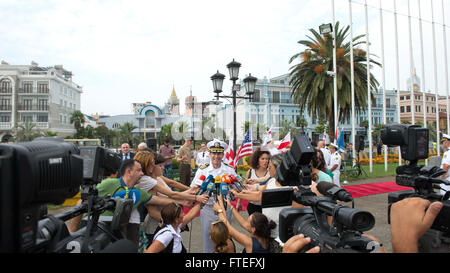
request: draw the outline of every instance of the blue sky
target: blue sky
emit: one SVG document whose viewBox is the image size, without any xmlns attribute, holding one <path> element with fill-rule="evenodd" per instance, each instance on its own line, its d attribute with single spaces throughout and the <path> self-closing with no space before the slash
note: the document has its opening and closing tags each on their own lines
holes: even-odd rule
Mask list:
<svg viewBox="0 0 450 273">
<path fill-rule="evenodd" d="M 193 1 L 91 1 L 74 0 L 68 1 L 2 0 L 0 7 L 0 58 L 12 64 L 30 64 L 33 60 L 43 67 L 61 64 L 75 75 L 73 81 L 84 87 L 80 109 L 87 114 L 101 113 L 110 115 L 131 113 L 131 102 L 149 102 L 161 106 L 168 100 L 173 85 L 182 103 L 191 90 L 200 101 L 212 100 L 213 95 L 210 77 L 218 70 L 228 76 L 226 66 L 233 58 L 242 63 L 241 78 L 250 73 L 258 78 L 278 76 L 289 72 L 289 58 L 304 49 L 296 42 L 307 37 L 309 27 L 317 29 L 320 24 L 331 22 L 331 1 L 296 1 L 292 0 L 269 1 L 265 0 Z M 386 88 L 390 89 L 396 87 L 393 21 L 393 1 L 382 1 L 383 7 L 386 72 Z M 400 77 L 401 89 L 406 89 L 406 80 L 410 70 L 406 0 L 397 0 L 399 16 Z M 434 90 L 430 2 L 421 0 L 425 49 L 425 81 L 427 90 Z M 438 70 L 438 84 L 441 95 L 445 94 L 445 82 L 441 0 L 434 0 Z M 369 0 L 369 30 L 372 45 L 370 51 L 381 58 L 379 10 L 379 0 Z M 418 17 L 418 0 L 411 0 L 414 60 L 418 75 L 421 75 L 419 32 Z M 353 6 L 354 35 L 365 34 L 364 0 L 355 0 Z M 336 0 L 336 19 L 343 24 L 349 24 L 348 0 Z M 223 90 L 231 90 L 230 81 L 226 79 Z M 449 0 L 444 0 L 446 15 L 450 10 Z M 373 71 L 381 83 L 381 68 Z M 450 21 L 446 18 L 447 43 L 450 43 L 448 26 Z"/>
</svg>

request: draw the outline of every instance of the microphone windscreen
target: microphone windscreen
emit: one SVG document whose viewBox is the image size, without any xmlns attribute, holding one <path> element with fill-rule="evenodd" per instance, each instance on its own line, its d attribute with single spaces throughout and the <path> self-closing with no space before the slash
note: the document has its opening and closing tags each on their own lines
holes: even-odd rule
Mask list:
<svg viewBox="0 0 450 273">
<path fill-rule="evenodd" d="M 327 191 L 334 187 L 338 187 L 335 184 L 327 182 L 319 182 L 317 185 L 317 189 L 321 194 L 325 195 Z"/>
<path fill-rule="evenodd" d="M 101 251 L 98 253 L 138 253 L 138 246 L 130 240 L 122 239 L 110 244 Z"/>
</svg>

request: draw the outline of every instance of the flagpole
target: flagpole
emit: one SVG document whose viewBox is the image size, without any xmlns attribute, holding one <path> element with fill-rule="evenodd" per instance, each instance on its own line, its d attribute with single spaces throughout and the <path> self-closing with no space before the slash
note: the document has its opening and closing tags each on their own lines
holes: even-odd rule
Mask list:
<svg viewBox="0 0 450 273">
<path fill-rule="evenodd" d="M 415 124 L 415 110 L 416 112 L 415 105 L 414 84 L 414 77 L 413 72 L 414 68 L 413 53 L 412 42 L 411 21 L 410 9 L 410 5 L 409 1 L 407 1 L 408 5 L 408 26 L 409 32 L 408 30 L 409 36 L 409 43 L 410 63 L 410 85 L 411 91 L 410 89 L 411 103 L 412 123 L 413 124 Z"/>
<path fill-rule="evenodd" d="M 353 41 L 353 30 L 352 11 L 352 7 L 351 0 L 348 1 L 349 5 L 349 9 L 350 29 L 350 59 L 351 81 L 351 94 L 352 116 L 352 143 L 353 147 L 352 152 L 353 161 L 353 165 L 355 165 L 356 154 L 355 139 L 356 130 L 355 129 L 355 100 L 354 79 L 354 62 Z"/>
<path fill-rule="evenodd" d="M 385 70 L 384 49 L 384 37 L 383 22 L 382 1 L 383 0 L 380 0 L 380 20 L 381 40 L 381 55 L 382 62 L 381 60 L 382 68 L 382 79 L 383 99 L 383 119 L 385 125 L 387 121 L 386 118 L 386 99 L 385 78 Z M 387 167 L 387 145 L 383 145 L 384 147 L 384 153 L 385 171 L 387 172 L 388 168 Z"/>
<path fill-rule="evenodd" d="M 370 173 L 374 172 L 373 171 L 373 149 L 372 128 L 372 103 L 371 98 L 372 92 L 371 94 L 370 75 L 370 51 L 369 34 L 369 30 L 368 13 L 367 0 L 365 0 L 365 4 L 366 36 L 366 41 L 367 53 L 366 58 L 367 66 L 366 71 L 367 69 L 367 83 L 368 103 L 368 107 L 369 135 L 369 163 Z"/>
<path fill-rule="evenodd" d="M 338 105 L 337 94 L 337 70 L 336 45 L 337 47 L 336 38 L 336 32 L 335 9 L 335 1 L 331 0 L 332 4 L 332 11 L 333 31 L 333 67 L 334 75 L 333 79 L 334 91 L 334 131 L 332 132 L 336 133 L 338 125 Z"/>
<path fill-rule="evenodd" d="M 423 95 L 423 118 L 424 128 L 427 128 L 427 123 L 426 102 L 425 82 L 425 78 L 424 69 L 425 71 L 424 58 L 423 39 L 422 20 L 421 11 L 420 0 L 418 0 L 419 16 L 419 32 L 420 36 L 421 56 L 421 64 L 422 68 L 421 73 L 422 82 L 421 87 Z M 428 166 L 428 159 L 425 159 L 425 165 Z"/>
<path fill-rule="evenodd" d="M 437 136 L 436 140 L 437 156 L 440 156 L 440 152 L 439 137 L 440 136 L 439 131 L 439 117 L 438 96 L 438 87 L 437 70 L 437 66 L 436 47 L 435 26 L 434 15 L 433 0 L 430 1 L 431 5 L 432 26 L 433 51 L 434 67 L 434 75 L 435 91 L 436 109 L 435 114 L 436 112 L 435 118 L 436 116 L 436 132 Z"/>
<path fill-rule="evenodd" d="M 445 73 L 446 96 L 446 103 L 447 123 L 447 134 L 450 134 L 450 117 L 449 112 L 450 114 L 449 96 L 448 67 L 447 46 L 445 18 L 444 6 L 444 2 L 443 0 L 441 1 L 442 5 L 442 9 L 443 31 L 444 52 Z"/>
<path fill-rule="evenodd" d="M 395 41 L 396 61 L 396 74 L 397 94 L 397 115 L 399 125 L 401 123 L 400 108 L 400 90 L 399 69 L 399 59 L 398 38 L 398 34 L 397 19 L 397 15 L 396 0 L 394 0 L 394 14 L 395 34 Z M 398 161 L 400 167 L 402 165 L 402 162 L 401 149 L 400 146 L 397 147 L 398 151 Z"/>
</svg>

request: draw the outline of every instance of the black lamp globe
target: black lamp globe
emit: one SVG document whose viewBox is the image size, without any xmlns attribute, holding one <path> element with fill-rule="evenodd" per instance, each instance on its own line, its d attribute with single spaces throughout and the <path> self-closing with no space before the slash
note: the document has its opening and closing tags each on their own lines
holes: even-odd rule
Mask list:
<svg viewBox="0 0 450 273">
<path fill-rule="evenodd" d="M 248 76 L 243 80 L 246 92 L 247 95 L 252 96 L 254 93 L 257 80 L 257 78 L 250 75 Z"/>
<path fill-rule="evenodd" d="M 239 73 L 239 69 L 241 66 L 241 64 L 233 59 L 233 61 L 228 64 L 227 67 L 229 69 L 230 79 L 231 81 L 235 81 L 238 80 Z"/>
<path fill-rule="evenodd" d="M 226 76 L 222 74 L 217 71 L 217 73 L 212 76 L 211 77 L 211 78 L 213 85 L 214 92 L 218 94 L 217 95 L 221 93 L 222 91 L 223 82 L 225 77 Z"/>
</svg>

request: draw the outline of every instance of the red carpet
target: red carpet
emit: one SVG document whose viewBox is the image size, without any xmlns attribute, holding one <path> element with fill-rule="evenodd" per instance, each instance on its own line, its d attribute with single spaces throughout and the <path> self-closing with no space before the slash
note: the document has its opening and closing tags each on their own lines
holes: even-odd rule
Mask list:
<svg viewBox="0 0 450 273">
<path fill-rule="evenodd" d="M 401 186 L 397 185 L 395 182 L 391 181 L 386 181 L 388 182 L 382 182 L 363 184 L 359 185 L 341 186 L 346 190 L 355 198 L 371 195 L 388 193 L 393 192 L 413 189 L 413 188 Z"/>
<path fill-rule="evenodd" d="M 341 186 L 346 190 L 355 198 L 367 196 L 372 195 L 388 193 L 393 192 L 414 189 L 410 187 L 401 186 L 397 185 L 394 181 L 388 181 L 386 182 L 382 182 L 363 184 L 357 185 Z M 243 212 L 247 209 L 248 201 L 244 200 L 241 200 L 242 208 Z M 191 208 L 183 207 L 185 213 L 187 213 Z M 236 201 L 231 202 L 235 207 Z"/>
</svg>

